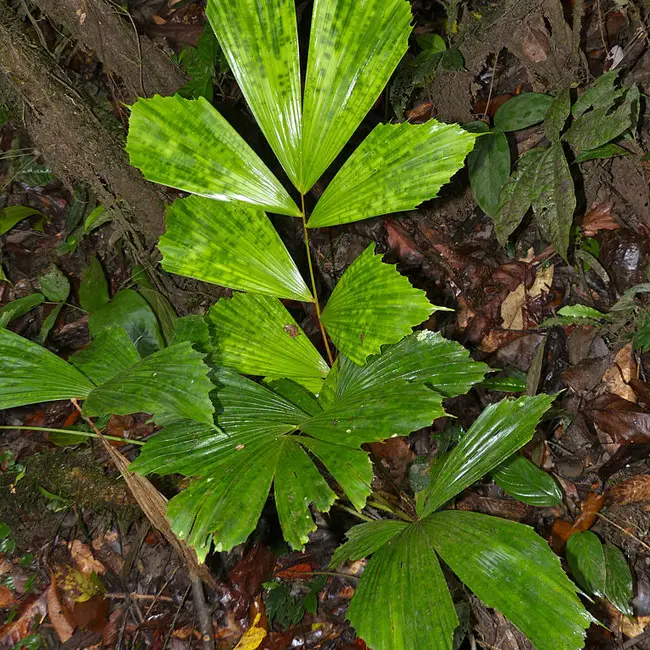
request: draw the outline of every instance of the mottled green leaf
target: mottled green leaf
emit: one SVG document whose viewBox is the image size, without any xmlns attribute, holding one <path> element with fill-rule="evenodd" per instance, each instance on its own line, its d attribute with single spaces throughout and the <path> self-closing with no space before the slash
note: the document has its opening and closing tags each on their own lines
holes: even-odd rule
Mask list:
<svg viewBox="0 0 650 650">
<path fill-rule="evenodd" d="M 404 0 L 385 0 L 381 2 L 360 2 L 356 0 L 316 0 L 314 4 L 304 96 L 302 183 L 297 188 L 305 194 L 320 177 L 345 145 L 382 92 L 396 67 L 407 50 L 412 18 L 409 3 Z"/>
<path fill-rule="evenodd" d="M 324 227 L 361 220 L 379 215 L 415 209 L 421 202 L 436 197 L 439 190 L 463 165 L 463 161 L 472 148 L 476 136 L 453 124 L 446 124 L 431 120 L 423 124 L 413 124 L 407 123 L 378 125 L 346 162 L 320 198 L 309 220 L 309 227 Z"/>
<path fill-rule="evenodd" d="M 577 99 L 572 108 L 572 114 L 574 118 L 578 118 L 590 108 L 601 108 L 611 106 L 616 96 L 616 84 L 619 71 L 613 70 L 597 77 L 594 81 Z"/>
<path fill-rule="evenodd" d="M 578 583 L 590 594 L 600 597 L 604 596 L 606 575 L 605 557 L 603 547 L 597 535 L 589 531 L 572 534 L 567 543 L 566 550 L 567 561 L 572 574 Z"/>
<path fill-rule="evenodd" d="M 245 294 L 235 294 L 230 300 L 222 299 L 209 310 L 207 318 L 213 328 L 215 349 L 214 358 L 217 364 L 233 368 L 243 374 L 273 378 L 290 378 L 303 385 L 314 393 L 318 393 L 323 380 L 328 371 L 328 366 L 305 334 L 279 300 L 268 296 Z"/>
<path fill-rule="evenodd" d="M 127 333 L 122 327 L 114 326 L 102 330 L 91 342 L 86 348 L 70 356 L 68 361 L 82 372 L 96 385 L 103 384 L 140 361 L 140 357 L 135 346 Z"/>
<path fill-rule="evenodd" d="M 40 217 L 39 222 L 42 224 L 46 217 L 41 211 L 27 206 L 8 206 L 0 210 L 0 236 L 6 233 L 18 223 L 24 219 L 32 216 L 36 216 Z M 40 229 L 42 230 L 42 225 Z"/>
<path fill-rule="evenodd" d="M 150 306 L 143 297 L 133 290 L 126 289 L 118 292 L 111 301 L 95 309 L 91 314 L 88 321 L 91 337 L 96 338 L 103 330 L 115 326 L 119 326 L 125 329 L 141 355 L 145 356 L 163 347 L 164 343 L 158 321 Z"/>
<path fill-rule="evenodd" d="M 294 0 L 267 0 L 261 3 L 256 0 L 209 0 L 206 13 L 237 82 L 258 124 L 293 184 L 300 188 L 302 184 L 301 161 L 301 91 L 297 25 Z"/>
<path fill-rule="evenodd" d="M 575 159 L 576 164 L 598 159 L 607 159 L 618 156 L 627 156 L 632 155 L 632 152 L 614 143 L 608 143 L 594 149 L 586 150 L 580 153 Z"/>
<path fill-rule="evenodd" d="M 109 302 L 109 296 L 108 283 L 101 264 L 98 258 L 95 255 L 91 260 L 89 265 L 84 270 L 82 274 L 79 290 L 79 301 L 82 308 L 91 313 L 96 311 Z"/>
<path fill-rule="evenodd" d="M 80 372 L 48 350 L 6 329 L 0 329 L 0 409 L 4 409 L 43 402 L 71 399 L 84 399 L 93 389 L 92 383 Z"/>
<path fill-rule="evenodd" d="M 206 197 L 226 201 L 240 201 L 257 205 L 277 213 L 298 216 L 300 211 L 276 178 L 241 137 L 205 99 L 187 100 L 179 96 L 165 97 L 156 96 L 150 99 L 140 99 L 132 106 L 127 148 L 132 164 L 140 169 L 148 180 Z"/>
<path fill-rule="evenodd" d="M 544 127 L 546 137 L 553 142 L 558 141 L 568 119 L 571 111 L 571 101 L 569 88 L 567 87 L 559 91 L 549 108 L 544 119 Z"/>
<path fill-rule="evenodd" d="M 576 589 L 562 570 L 559 559 L 551 550 L 546 542 L 527 526 L 477 513 L 458 511 L 442 511 L 429 516 L 423 523 L 427 530 L 432 544 L 443 560 L 469 589 L 486 604 L 499 610 L 527 636 L 537 650 L 578 650 L 583 647 L 585 630 L 593 620 L 576 595 Z"/>
<path fill-rule="evenodd" d="M 330 567 L 334 568 L 347 561 L 356 561 L 367 557 L 376 552 L 391 539 L 403 531 L 410 525 L 402 521 L 392 520 L 378 520 L 354 526 L 346 532 L 346 542 L 337 548 L 330 562 Z"/>
<path fill-rule="evenodd" d="M 453 631 L 458 624 L 455 608 L 439 563 L 426 530 L 419 523 L 408 527 L 401 533 L 386 542 L 370 559 L 357 585 L 354 596 L 348 608 L 347 617 L 359 636 L 374 650 L 452 650 Z"/>
<path fill-rule="evenodd" d="M 428 485 L 425 498 L 420 516 L 424 517 L 433 512 L 457 494 L 492 470 L 530 440 L 541 417 L 550 406 L 554 399 L 554 395 L 539 395 L 534 397 L 521 397 L 516 400 L 505 399 L 486 408 L 445 459 L 441 469 Z"/>
<path fill-rule="evenodd" d="M 202 362 L 203 354 L 196 352 L 188 342 L 168 347 L 153 354 L 124 370 L 91 392 L 84 404 L 84 411 L 91 416 L 97 416 L 109 413 L 123 415 L 140 412 L 175 416 L 177 419 L 184 418 L 212 425 L 214 408 L 208 396 L 215 387 L 207 377 L 208 367 Z"/>
<path fill-rule="evenodd" d="M 6 323 L 10 322 L 29 312 L 30 310 L 43 303 L 45 299 L 41 293 L 36 293 L 11 301 L 0 309 L 0 319 L 4 318 Z"/>
<path fill-rule="evenodd" d="M 56 265 L 52 265 L 45 274 L 39 276 L 39 281 L 42 292 L 48 300 L 56 302 L 64 302 L 68 297 L 70 290 L 70 283 L 67 278 Z"/>
<path fill-rule="evenodd" d="M 491 132 L 477 138 L 474 148 L 468 155 L 467 160 L 470 182 L 474 198 L 481 209 L 492 218 L 496 215 L 499 204 L 499 199 L 501 188 L 509 178 L 511 165 L 509 145 L 506 137 L 503 132 Z"/>
<path fill-rule="evenodd" d="M 633 610 L 630 604 L 634 594 L 632 577 L 628 563 L 620 549 L 612 544 L 606 544 L 603 546 L 606 570 L 605 589 L 604 588 L 605 597 L 622 613 L 628 616 L 633 616 Z"/>
<path fill-rule="evenodd" d="M 424 292 L 412 287 L 408 279 L 398 273 L 394 265 L 383 264 L 381 256 L 373 254 L 375 245 L 371 244 L 350 266 L 336 286 L 322 314 L 322 321 L 339 351 L 358 364 L 362 364 L 369 355 L 379 352 L 381 345 L 398 341 L 411 332 L 412 328 L 424 321 L 437 308 L 429 303 Z"/>
<path fill-rule="evenodd" d="M 553 102 L 553 97 L 549 95 L 538 93 L 526 93 L 513 97 L 499 107 L 494 116 L 494 126 L 504 131 L 514 131 L 527 128 L 543 121 L 548 110 Z"/>
<path fill-rule="evenodd" d="M 236 289 L 303 301 L 313 301 L 311 294 L 285 246 L 263 211 L 258 208 L 239 203 L 222 203 L 196 196 L 176 200 L 168 210 L 166 220 L 166 232 L 160 239 L 159 248 L 163 255 L 162 267 L 170 272 Z"/>
<path fill-rule="evenodd" d="M 492 474 L 495 481 L 507 494 L 524 503 L 536 506 L 554 506 L 562 503 L 562 493 L 558 485 L 549 473 L 545 472 L 521 455 L 515 454 L 495 469 Z"/>
</svg>

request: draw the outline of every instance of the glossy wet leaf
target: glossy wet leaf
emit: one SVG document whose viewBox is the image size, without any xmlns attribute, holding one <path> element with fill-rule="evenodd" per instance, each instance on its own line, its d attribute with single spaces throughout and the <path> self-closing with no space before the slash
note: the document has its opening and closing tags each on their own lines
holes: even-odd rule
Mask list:
<svg viewBox="0 0 650 650">
<path fill-rule="evenodd" d="M 6 329 L 0 329 L 0 409 L 4 409 L 43 402 L 72 399 L 83 399 L 93 390 L 93 385 L 83 374 L 48 350 Z"/>
<path fill-rule="evenodd" d="M 576 580 L 589 594 L 600 597 L 604 596 L 606 575 L 606 567 L 603 546 L 596 534 L 590 531 L 585 531 L 571 535 L 567 543 L 566 550 L 567 561 L 572 574 Z"/>
<path fill-rule="evenodd" d="M 633 609 L 630 603 L 634 595 L 633 580 L 627 560 L 619 548 L 611 544 L 605 544 L 603 547 L 606 570 L 605 589 L 605 597 L 622 613 L 628 616 L 633 616 Z"/>
<path fill-rule="evenodd" d="M 586 629 L 593 620 L 576 595 L 576 589 L 561 568 L 560 561 L 545 541 L 528 526 L 472 512 L 454 511 L 441 511 L 430 516 L 423 522 L 429 534 L 432 545 L 443 560 L 469 589 L 488 606 L 498 609 L 531 641 L 537 650 L 578 650 L 583 647 Z"/>
<path fill-rule="evenodd" d="M 203 354 L 196 352 L 188 342 L 171 346 L 152 354 L 131 367 L 124 370 L 91 392 L 84 404 L 84 410 L 88 416 L 97 416 L 109 413 L 123 415 L 142 412 L 170 417 L 184 418 L 212 425 L 214 408 L 208 396 L 215 387 L 207 377 L 208 367 L 202 362 Z"/>
<path fill-rule="evenodd" d="M 103 330 L 115 326 L 119 326 L 126 330 L 141 355 L 145 356 L 163 347 L 164 342 L 158 321 L 150 306 L 142 296 L 130 289 L 125 289 L 118 292 L 111 301 L 95 309 L 90 315 L 88 323 L 92 339 L 96 338 Z"/>
<path fill-rule="evenodd" d="M 55 302 L 64 302 L 67 298 L 70 292 L 70 282 L 60 269 L 56 265 L 52 265 L 45 274 L 39 276 L 39 281 L 42 292 L 48 300 Z"/>
<path fill-rule="evenodd" d="M 291 378 L 317 394 L 329 369 L 319 353 L 280 301 L 268 296 L 248 294 L 236 294 L 230 299 L 221 299 L 209 310 L 207 318 L 213 329 L 215 350 L 214 359 L 218 365 L 230 367 L 243 374 L 273 378 Z"/>
<path fill-rule="evenodd" d="M 168 210 L 166 218 L 166 232 L 160 239 L 159 248 L 163 255 L 162 267 L 169 272 L 236 289 L 303 301 L 313 301 L 312 296 L 285 246 L 266 215 L 261 209 L 240 203 L 223 203 L 197 196 L 176 200 Z"/>
<path fill-rule="evenodd" d="M 492 473 L 493 479 L 507 494 L 524 503 L 540 507 L 559 505 L 562 501 L 562 493 L 558 485 L 550 474 L 542 470 L 524 457 L 516 454 L 496 468 Z"/>
<path fill-rule="evenodd" d="M 375 244 L 371 244 L 352 264 L 346 271 L 336 286 L 322 314 L 322 321 L 339 351 L 358 364 L 362 364 L 370 354 L 378 353 L 383 344 L 395 343 L 411 332 L 412 328 L 424 321 L 436 308 L 430 304 L 423 291 L 413 288 L 407 278 L 399 274 L 394 265 L 383 264 L 381 256 L 374 253 Z"/>
<path fill-rule="evenodd" d="M 148 180 L 217 200 L 247 202 L 278 213 L 298 216 L 300 212 L 283 187 L 266 166 L 233 128 L 205 99 L 187 100 L 178 96 L 164 97 L 156 96 L 150 99 L 140 99 L 132 106 L 127 148 L 132 164 L 140 169 Z"/>
<path fill-rule="evenodd" d="M 423 124 L 385 124 L 377 126 L 346 162 L 327 188 L 313 210 L 308 227 L 321 227 L 347 223 L 380 215 L 415 209 L 421 202 L 436 197 L 439 190 L 462 167 L 466 156 L 474 145 L 475 136 L 454 124 L 446 124 L 431 120 Z"/>
<path fill-rule="evenodd" d="M 97 257 L 93 256 L 88 266 L 84 270 L 82 274 L 79 290 L 79 301 L 82 308 L 91 313 L 96 311 L 104 305 L 109 302 L 109 296 L 108 283 L 101 264 Z"/>
<path fill-rule="evenodd" d="M 437 557 L 432 547 L 430 536 L 420 523 L 405 527 L 404 531 L 386 542 L 370 559 L 357 585 L 354 596 L 348 608 L 347 617 L 357 633 L 369 647 L 378 650 L 451 650 L 454 630 L 458 623 L 456 611 Z"/>
<path fill-rule="evenodd" d="M 499 204 L 499 199 L 501 188 L 506 182 L 510 174 L 510 152 L 507 138 L 503 132 L 491 132 L 481 136 L 477 139 L 473 149 L 468 155 L 467 160 L 470 182 L 474 197 L 480 208 L 487 214 L 492 217 L 496 215 Z"/>
<path fill-rule="evenodd" d="M 302 132 L 300 68 L 296 14 L 294 0 L 268 0 L 262 3 L 252 0 L 209 0 L 206 14 L 215 32 L 231 70 L 258 124 L 293 184 L 301 187 L 301 140 Z"/>
<path fill-rule="evenodd" d="M 549 95 L 538 93 L 524 93 L 510 99 L 499 107 L 494 116 L 494 126 L 504 131 L 514 131 L 527 128 L 543 121 L 549 108 L 553 102 L 553 97 Z"/>
<path fill-rule="evenodd" d="M 45 298 L 41 293 L 35 293 L 12 301 L 0 308 L 0 323 L 4 319 L 5 323 L 8 323 L 25 314 L 44 302 Z"/>
<path fill-rule="evenodd" d="M 298 189 L 305 194 L 310 189 L 337 156 L 381 94 L 402 57 L 407 51 L 412 18 L 409 3 L 404 0 L 385 0 L 381 2 L 360 2 L 356 0 L 318 0 L 314 3 L 304 95 L 303 140 L 303 177 Z"/>
<path fill-rule="evenodd" d="M 127 333 L 122 327 L 114 326 L 102 330 L 90 343 L 86 348 L 70 356 L 69 362 L 88 377 L 96 385 L 103 384 L 140 361 L 140 357 L 135 346 Z"/>
<path fill-rule="evenodd" d="M 463 490 L 492 470 L 530 440 L 541 417 L 550 406 L 554 399 L 553 395 L 539 395 L 534 397 L 521 397 L 516 400 L 506 399 L 487 407 L 446 457 L 440 470 L 427 486 L 424 503 L 419 514 L 423 517 L 433 512 Z"/>
<path fill-rule="evenodd" d="M 342 563 L 362 559 L 371 555 L 377 551 L 390 540 L 402 532 L 410 525 L 405 522 L 394 520 L 378 520 L 354 526 L 346 532 L 346 542 L 338 547 L 334 553 L 330 562 L 330 567 L 335 568 Z"/>
</svg>

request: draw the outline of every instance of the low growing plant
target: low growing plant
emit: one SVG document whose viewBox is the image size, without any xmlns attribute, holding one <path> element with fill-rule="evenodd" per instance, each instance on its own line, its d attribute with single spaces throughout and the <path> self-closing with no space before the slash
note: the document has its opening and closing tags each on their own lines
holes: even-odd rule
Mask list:
<svg viewBox="0 0 650 650">
<path fill-rule="evenodd" d="M 300 197 L 298 205 L 258 156 L 206 100 L 153 97 L 134 104 L 127 147 L 132 161 L 150 179 L 194 194 L 171 205 L 160 246 L 164 269 L 240 291 L 210 307 L 205 320 L 195 316 L 174 320 L 171 335 L 154 352 L 123 327 L 104 324 L 88 347 L 65 360 L 7 330 L 0 331 L 0 409 L 58 399 L 82 399 L 87 417 L 146 412 L 162 427 L 131 466 L 135 472 L 194 476 L 189 486 L 169 502 L 168 514 L 173 530 L 204 558 L 211 546 L 224 551 L 248 540 L 271 490 L 284 536 L 293 549 L 302 549 L 315 527 L 310 508 L 328 511 L 338 498 L 367 522 L 350 530 L 331 563 L 371 556 L 347 613 L 357 632 L 374 650 L 450 649 L 458 619 L 439 558 L 481 599 L 502 611 L 540 650 L 579 649 L 591 619 L 547 543 L 526 526 L 475 513 L 443 509 L 457 494 L 500 466 L 530 439 L 553 396 L 523 397 L 490 405 L 450 451 L 435 461 L 404 508 L 391 508 L 394 518 L 376 521 L 362 511 L 372 495 L 373 467 L 362 445 L 422 429 L 444 414 L 443 399 L 465 393 L 489 371 L 460 345 L 431 331 L 411 331 L 438 308 L 369 247 L 348 267 L 321 313 L 307 236 L 310 228 L 336 225 L 413 208 L 436 193 L 461 166 L 476 137 L 457 126 L 438 123 L 378 125 L 337 172 L 307 220 L 304 197 L 344 147 L 385 86 L 406 49 L 411 27 L 410 5 L 404 0 L 315 0 L 307 68 L 302 94 L 294 0 L 209 0 L 207 13 L 224 53 L 255 118 Z M 311 281 L 311 291 L 264 211 L 301 218 Z M 327 362 L 279 299 L 289 299 L 313 305 L 321 329 Z M 516 492 L 515 470 L 500 472 Z M 335 360 L 327 335 L 339 351 Z M 557 489 L 544 485 L 553 500 Z"/>
</svg>

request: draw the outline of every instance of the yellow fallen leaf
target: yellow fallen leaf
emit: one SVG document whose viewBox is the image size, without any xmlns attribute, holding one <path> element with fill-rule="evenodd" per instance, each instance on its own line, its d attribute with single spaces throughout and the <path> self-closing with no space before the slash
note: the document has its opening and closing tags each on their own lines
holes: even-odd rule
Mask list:
<svg viewBox="0 0 650 650">
<path fill-rule="evenodd" d="M 258 613 L 255 618 L 253 624 L 244 634 L 239 641 L 233 650 L 256 650 L 261 644 L 267 634 L 267 630 L 262 627 L 258 626 L 261 617 L 261 613 Z"/>
</svg>

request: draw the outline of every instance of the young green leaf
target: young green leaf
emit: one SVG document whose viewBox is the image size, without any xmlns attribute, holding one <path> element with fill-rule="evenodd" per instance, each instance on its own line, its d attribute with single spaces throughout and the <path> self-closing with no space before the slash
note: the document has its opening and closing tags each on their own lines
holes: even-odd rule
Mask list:
<svg viewBox="0 0 650 650">
<path fill-rule="evenodd" d="M 355 561 L 369 556 L 376 552 L 390 540 L 405 530 L 410 524 L 401 521 L 393 520 L 378 520 L 354 526 L 346 532 L 346 542 L 336 549 L 330 562 L 330 567 L 335 568 L 346 561 Z"/>
<path fill-rule="evenodd" d="M 93 384 L 80 372 L 48 350 L 6 329 L 0 329 L 0 410 L 42 402 L 71 399 L 83 399 L 93 390 Z"/>
<path fill-rule="evenodd" d="M 302 134 L 300 69 L 296 15 L 294 0 L 270 0 L 260 3 L 255 0 L 209 0 L 206 13 L 237 82 L 259 126 L 293 184 L 300 188 L 302 183 L 301 162 L 301 140 Z"/>
<path fill-rule="evenodd" d="M 510 99 L 499 107 L 494 116 L 494 126 L 504 131 L 514 131 L 527 128 L 543 121 L 549 108 L 553 102 L 553 96 L 538 93 L 524 93 Z"/>
<path fill-rule="evenodd" d="M 43 303 L 45 299 L 41 293 L 36 293 L 11 301 L 0 309 L 0 319 L 4 319 L 6 324 L 27 313 L 37 306 Z"/>
<path fill-rule="evenodd" d="M 454 630 L 458 624 L 455 608 L 439 563 L 426 530 L 419 524 L 413 524 L 385 543 L 370 559 L 360 579 L 346 616 L 359 636 L 374 650 L 451 650 Z"/>
<path fill-rule="evenodd" d="M 205 99 L 187 100 L 179 96 L 165 97 L 156 96 L 149 99 L 140 99 L 132 106 L 127 148 L 132 164 L 140 169 L 148 180 L 220 201 L 240 201 L 253 204 L 280 214 L 299 216 L 300 211 L 279 182 L 266 166 L 233 128 Z"/>
<path fill-rule="evenodd" d="M 457 494 L 492 470 L 530 440 L 541 417 L 549 408 L 555 397 L 551 395 L 539 395 L 534 397 L 522 397 L 516 400 L 505 399 L 486 408 L 446 458 L 441 469 L 428 485 L 422 510 L 419 514 L 424 517 L 433 512 Z"/>
<path fill-rule="evenodd" d="M 603 546 L 597 535 L 590 531 L 572 534 L 567 543 L 566 550 L 567 561 L 572 574 L 578 583 L 590 594 L 600 597 L 604 596 L 606 580 L 606 567 Z"/>
<path fill-rule="evenodd" d="M 195 351 L 189 343 L 181 343 L 164 349 L 149 356 L 123 371 L 90 392 L 84 404 L 84 410 L 89 417 L 110 414 L 124 415 L 141 412 L 167 416 L 172 415 L 177 418 L 184 418 L 212 425 L 214 408 L 209 398 L 209 393 L 215 388 L 207 376 L 208 368 L 202 361 L 204 355 Z"/>
<path fill-rule="evenodd" d="M 303 172 L 302 183 L 296 187 L 305 194 L 320 177 L 345 145 L 382 92 L 399 62 L 407 50 L 412 18 L 409 3 L 404 0 L 385 0 L 381 2 L 360 2 L 356 0 L 316 0 L 314 4 L 304 97 L 302 164 Z"/>
<path fill-rule="evenodd" d="M 630 602 L 633 597 L 633 581 L 629 566 L 625 557 L 619 548 L 611 544 L 604 544 L 604 554 L 606 570 L 605 589 L 605 596 L 619 611 L 627 616 L 633 616 L 633 611 Z"/>
<path fill-rule="evenodd" d="M 70 284 L 67 278 L 56 265 L 52 265 L 47 272 L 39 277 L 39 281 L 42 292 L 48 300 L 56 302 L 64 302 L 67 298 L 70 291 Z"/>
<path fill-rule="evenodd" d="M 168 210 L 166 220 L 166 232 L 160 239 L 159 248 L 163 255 L 162 266 L 169 272 L 190 277 L 235 289 L 309 302 L 313 301 L 311 294 L 285 246 L 263 211 L 258 208 L 239 203 L 223 203 L 197 196 L 176 200 Z"/>
<path fill-rule="evenodd" d="M 509 146 L 505 134 L 499 131 L 484 134 L 477 139 L 473 150 L 469 153 L 467 160 L 470 182 L 474 198 L 481 209 L 492 218 L 496 215 L 499 205 L 499 199 L 501 188 L 507 181 L 510 174 L 511 163 Z"/>
<path fill-rule="evenodd" d="M 268 296 L 247 294 L 236 294 L 230 299 L 222 299 L 208 311 L 207 319 L 213 328 L 215 349 L 214 358 L 218 365 L 230 367 L 244 374 L 274 378 L 290 378 L 317 394 L 329 368 L 314 346 L 279 300 Z"/>
<path fill-rule="evenodd" d="M 545 541 L 528 526 L 472 512 L 454 511 L 442 511 L 431 515 L 423 522 L 432 545 L 452 571 L 486 604 L 499 610 L 527 636 L 537 650 L 578 650 L 583 647 L 585 631 L 593 620 L 576 595 L 576 589 L 562 570 L 559 559 L 551 550 Z"/>
<path fill-rule="evenodd" d="M 523 456 L 515 454 L 495 469 L 492 473 L 495 482 L 508 494 L 518 500 L 534 506 L 554 506 L 562 503 L 562 493 L 558 485 L 552 477 Z"/>
<path fill-rule="evenodd" d="M 378 125 L 346 162 L 327 188 L 314 209 L 308 225 L 313 228 L 352 222 L 380 215 L 414 209 L 422 202 L 435 197 L 440 189 L 462 167 L 464 159 L 473 147 L 476 136 L 453 124 L 445 124 L 431 120 L 423 124 L 413 124 L 407 123 Z"/>
<path fill-rule="evenodd" d="M 322 314 L 322 321 L 339 351 L 358 364 L 363 364 L 367 357 L 378 352 L 383 344 L 395 343 L 411 332 L 412 328 L 424 321 L 437 308 L 429 303 L 424 292 L 412 287 L 407 279 L 398 273 L 394 265 L 383 264 L 380 255 L 374 255 L 374 244 L 371 244 L 350 266 L 336 286 Z M 394 307 L 400 305 L 399 310 Z"/>
<path fill-rule="evenodd" d="M 82 274 L 79 290 L 79 301 L 82 308 L 91 313 L 96 311 L 104 305 L 109 302 L 109 296 L 108 283 L 101 264 L 98 258 L 95 255 L 91 260 L 89 265 L 84 270 Z"/>
<path fill-rule="evenodd" d="M 564 317 L 575 319 L 594 319 L 598 320 L 606 318 L 606 315 L 594 308 L 580 304 L 568 305 L 563 307 L 558 310 L 557 314 Z"/>
</svg>

